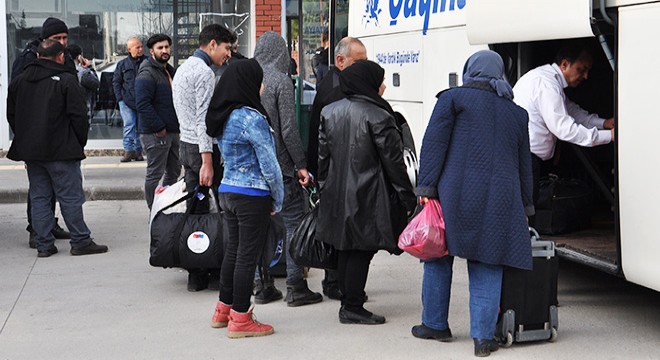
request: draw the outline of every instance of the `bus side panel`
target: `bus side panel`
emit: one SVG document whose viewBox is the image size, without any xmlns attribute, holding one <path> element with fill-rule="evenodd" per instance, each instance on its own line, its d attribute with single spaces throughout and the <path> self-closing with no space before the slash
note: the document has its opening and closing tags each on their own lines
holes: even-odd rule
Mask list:
<svg viewBox="0 0 660 360">
<path fill-rule="evenodd" d="M 422 66 L 424 55 L 422 51 L 422 37 L 417 33 L 407 33 L 385 36 L 381 36 L 370 38 L 371 48 L 367 49 L 368 53 L 368 58 L 378 63 L 385 71 L 385 80 L 386 89 L 383 97 L 389 100 L 421 102 L 422 94 L 422 88 L 421 84 L 425 81 Z"/>
<path fill-rule="evenodd" d="M 618 65 L 618 105 L 617 128 L 619 195 L 621 250 L 621 264 L 625 277 L 630 281 L 660 291 L 660 222 L 660 145 L 657 138 L 660 133 L 660 113 L 658 109 L 659 94 L 656 87 L 660 82 L 660 73 L 657 68 L 660 57 L 660 42 L 657 37 L 660 32 L 660 3 L 645 5 L 621 8 L 619 12 Z"/>
<path fill-rule="evenodd" d="M 415 125 L 420 129 L 418 134 L 423 135 L 436 103 L 436 96 L 439 92 L 449 88 L 450 74 L 454 74 L 458 86 L 462 85 L 462 72 L 466 61 L 473 53 L 489 48 L 484 45 L 473 46 L 468 43 L 465 27 L 460 27 L 429 30 L 428 34 L 423 37 L 423 52 L 424 56 L 423 71 L 423 96 L 422 100 L 424 108 L 423 121 Z M 422 136 L 414 140 L 421 146 Z"/>
</svg>

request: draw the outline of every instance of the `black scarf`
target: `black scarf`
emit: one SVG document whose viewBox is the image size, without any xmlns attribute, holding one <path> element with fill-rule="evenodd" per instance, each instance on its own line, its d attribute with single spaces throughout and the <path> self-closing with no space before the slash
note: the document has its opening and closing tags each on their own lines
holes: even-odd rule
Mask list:
<svg viewBox="0 0 660 360">
<path fill-rule="evenodd" d="M 376 63 L 368 60 L 358 60 L 352 65 L 341 71 L 339 76 L 341 89 L 349 98 L 353 95 L 362 95 L 367 97 L 394 116 L 394 112 L 389 103 L 378 94 L 379 87 L 383 82 L 385 72 L 383 68 Z"/>
<path fill-rule="evenodd" d="M 222 135 L 226 123 L 233 110 L 246 106 L 256 110 L 266 117 L 270 124 L 270 119 L 260 100 L 260 91 L 263 78 L 263 70 L 256 60 L 252 59 L 238 60 L 230 62 L 217 84 L 210 102 L 206 117 L 207 134 L 214 138 Z"/>
</svg>

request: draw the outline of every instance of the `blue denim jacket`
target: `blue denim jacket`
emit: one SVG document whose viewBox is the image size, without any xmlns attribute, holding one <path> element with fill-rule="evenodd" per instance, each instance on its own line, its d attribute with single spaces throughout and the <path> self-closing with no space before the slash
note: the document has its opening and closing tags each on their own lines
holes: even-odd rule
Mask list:
<svg viewBox="0 0 660 360">
<path fill-rule="evenodd" d="M 241 107 L 233 111 L 228 119 L 222 134 L 217 139 L 224 161 L 224 172 L 222 184 L 265 190 L 269 190 L 273 199 L 273 210 L 277 212 L 281 211 L 284 194 L 283 180 L 281 170 L 277 159 L 274 138 L 265 117 L 257 111 L 248 107 Z"/>
</svg>

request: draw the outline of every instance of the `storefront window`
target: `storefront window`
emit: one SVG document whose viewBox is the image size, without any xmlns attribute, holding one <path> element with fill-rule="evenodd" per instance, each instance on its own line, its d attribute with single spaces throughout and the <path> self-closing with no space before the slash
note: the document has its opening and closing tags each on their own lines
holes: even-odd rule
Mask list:
<svg viewBox="0 0 660 360">
<path fill-rule="evenodd" d="M 21 53 L 28 42 L 39 37 L 42 24 L 47 17 L 55 17 L 64 21 L 69 29 L 68 43 L 81 46 L 84 56 L 91 60 L 101 82 L 101 87 L 96 96 L 96 103 L 90 123 L 89 139 L 121 139 L 123 126 L 112 88 L 112 77 L 116 63 L 127 56 L 127 40 L 132 37 L 141 38 L 145 44 L 145 52 L 147 56 L 146 39 L 155 33 L 166 33 L 174 38 L 172 63 L 175 67 L 191 54 L 197 46 L 199 27 L 212 23 L 222 24 L 239 34 L 239 50 L 247 55 L 251 37 L 249 16 L 251 1 L 241 0 L 105 0 L 101 1 L 79 0 L 5 0 L 7 11 L 7 41 L 9 72 L 14 61 Z"/>
</svg>

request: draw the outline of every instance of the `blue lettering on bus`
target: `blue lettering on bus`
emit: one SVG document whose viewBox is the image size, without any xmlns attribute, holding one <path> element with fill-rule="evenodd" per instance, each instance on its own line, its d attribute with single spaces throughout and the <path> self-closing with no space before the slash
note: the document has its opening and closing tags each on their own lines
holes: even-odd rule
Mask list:
<svg viewBox="0 0 660 360">
<path fill-rule="evenodd" d="M 421 18 L 423 15 L 423 34 L 425 35 L 427 32 L 429 24 L 430 15 L 440 12 L 451 11 L 464 8 L 467 0 L 389 0 L 389 9 L 391 19 L 390 26 L 395 26 L 402 11 L 405 18 L 416 17 L 418 13 Z"/>
</svg>

